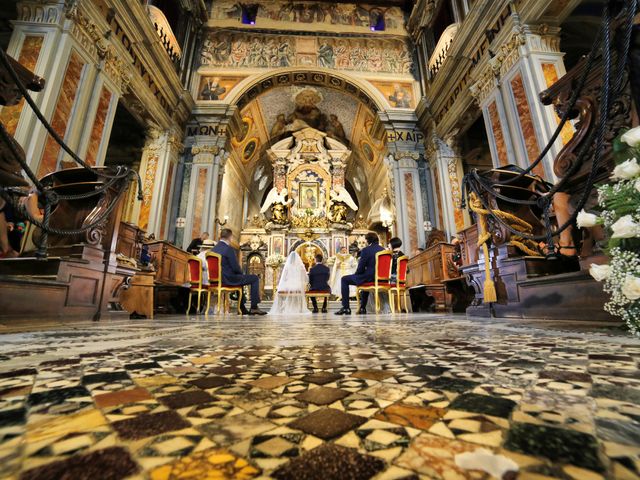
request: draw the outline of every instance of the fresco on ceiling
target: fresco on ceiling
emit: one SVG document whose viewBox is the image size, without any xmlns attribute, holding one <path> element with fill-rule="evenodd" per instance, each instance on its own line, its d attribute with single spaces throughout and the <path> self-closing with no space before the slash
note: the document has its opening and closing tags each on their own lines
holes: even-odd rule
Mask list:
<svg viewBox="0 0 640 480">
<path fill-rule="evenodd" d="M 387 82 L 372 81 L 371 83 L 383 94 L 385 98 L 393 108 L 415 108 L 415 99 L 413 93 L 413 88 L 411 83 Z"/>
<path fill-rule="evenodd" d="M 205 76 L 201 77 L 197 94 L 197 100 L 206 101 L 210 101 L 223 100 L 235 85 L 241 81 L 245 77 L 233 76 L 229 77 L 225 76 Z"/>
<path fill-rule="evenodd" d="M 327 88 L 290 86 L 274 89 L 265 93 L 258 98 L 266 127 L 272 139 L 309 127 L 325 132 L 330 136 L 348 145 L 349 134 L 353 128 L 358 106 L 352 97 L 339 91 Z"/>
<path fill-rule="evenodd" d="M 210 32 L 203 42 L 200 54 L 200 65 L 221 68 L 273 68 L 299 66 L 316 66 L 334 69 L 377 73 L 412 74 L 414 66 L 412 54 L 406 40 L 398 39 L 322 37 L 301 37 L 280 35 L 254 34 L 235 32 L 218 31 Z"/>
<path fill-rule="evenodd" d="M 405 28 L 405 15 L 399 7 L 391 7 L 383 9 L 374 6 L 323 2 L 259 2 L 258 7 L 255 28 L 266 29 L 271 28 L 306 31 L 309 29 L 305 24 L 313 24 L 315 30 L 323 30 L 332 32 L 365 33 L 371 34 L 370 26 L 377 13 L 384 12 L 385 26 L 384 34 L 401 35 L 407 35 Z M 244 28 L 250 27 L 241 23 L 241 4 L 232 0 L 215 1 L 212 8 L 209 22 L 209 26 L 226 27 L 242 26 Z"/>
</svg>

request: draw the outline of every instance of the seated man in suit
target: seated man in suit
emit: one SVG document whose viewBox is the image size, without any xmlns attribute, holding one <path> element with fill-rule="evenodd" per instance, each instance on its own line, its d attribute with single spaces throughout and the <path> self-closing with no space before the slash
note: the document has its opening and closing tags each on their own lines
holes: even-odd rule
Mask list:
<svg viewBox="0 0 640 480">
<path fill-rule="evenodd" d="M 260 302 L 259 289 L 259 277 L 256 275 L 244 275 L 237 259 L 237 251 L 230 245 L 234 234 L 230 229 L 224 228 L 220 234 L 220 239 L 213 249 L 213 252 L 221 255 L 222 281 L 223 285 L 236 286 L 250 285 L 251 308 L 247 310 L 245 305 L 246 297 L 242 295 L 241 310 L 243 314 L 254 315 L 266 315 L 267 312 L 262 310 L 258 306 Z"/>
<path fill-rule="evenodd" d="M 354 285 L 356 286 L 375 281 L 376 258 L 376 254 L 384 249 L 379 244 L 379 239 L 376 233 L 370 232 L 365 235 L 368 246 L 361 250 L 358 265 L 356 271 L 353 275 L 349 275 L 342 277 L 341 285 L 342 295 L 342 308 L 335 314 L 340 315 L 351 314 L 351 310 L 349 304 L 349 286 Z M 361 303 L 357 314 L 366 314 L 366 307 L 369 295 L 368 292 L 363 292 L 361 296 Z"/>
<path fill-rule="evenodd" d="M 323 292 L 330 292 L 331 290 L 329 284 L 328 284 L 331 273 L 329 268 L 323 264 L 323 258 L 322 254 L 317 254 L 315 257 L 315 264 L 310 269 L 308 274 L 310 287 L 309 288 L 310 291 Z M 313 313 L 318 313 L 318 307 L 316 297 L 311 297 L 311 301 L 313 306 Z M 323 302 L 322 313 L 327 313 L 327 298 L 325 297 Z"/>
</svg>

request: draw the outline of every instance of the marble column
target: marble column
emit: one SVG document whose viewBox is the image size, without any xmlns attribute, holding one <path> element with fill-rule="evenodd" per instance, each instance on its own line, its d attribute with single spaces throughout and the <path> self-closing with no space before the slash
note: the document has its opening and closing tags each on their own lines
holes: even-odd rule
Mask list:
<svg viewBox="0 0 640 480">
<path fill-rule="evenodd" d="M 169 203 L 172 197 L 175 180 L 175 173 L 179 156 L 182 150 L 181 133 L 175 130 L 162 131 L 154 129 L 149 129 L 139 171 L 142 181 L 143 201 L 133 210 L 132 217 L 137 218 L 137 224 L 149 234 L 153 234 L 157 239 L 165 239 L 169 218 L 170 207 Z"/>
<path fill-rule="evenodd" d="M 221 179 L 222 179 L 228 155 L 224 148 L 226 138 L 201 140 L 191 147 L 192 163 L 188 191 L 186 195 L 186 221 L 182 240 L 184 249 L 190 241 L 201 233 L 205 231 L 214 236 L 216 229 L 215 219 L 217 218 Z"/>
<path fill-rule="evenodd" d="M 495 49 L 496 53 L 479 70 L 478 80 L 470 89 L 482 109 L 495 167 L 511 163 L 526 168 L 540 155 L 558 125 L 559 120 L 552 107 L 541 105 L 538 95 L 564 74 L 563 53 L 559 51 L 559 28 L 545 25 L 522 25 L 515 14 L 514 29 L 505 33 Z M 573 135 L 573 127 L 568 124 L 543 161 L 532 171 L 550 181 L 556 180 L 553 174 L 553 160 L 562 147 Z"/>
<path fill-rule="evenodd" d="M 428 139 L 426 152 L 429 163 L 431 167 L 432 179 L 435 191 L 437 216 L 432 224 L 432 227 L 443 231 L 449 235 L 455 231 L 455 226 L 454 207 L 451 201 L 451 190 L 448 178 L 448 160 L 454 155 L 449 153 L 443 140 L 433 132 Z"/>
<path fill-rule="evenodd" d="M 34 101 L 52 126 L 72 149 L 91 164 L 102 164 L 118 99 L 126 85 L 126 76 L 113 56 L 109 56 L 108 41 L 98 33 L 100 29 L 85 11 L 85 7 L 79 8 L 77 3 L 60 0 L 27 0 L 16 3 L 17 16 L 7 52 L 37 74 L 47 80 L 44 91 L 33 95 Z M 57 169 L 76 165 L 47 132 L 32 112 L 22 104 L 0 111 L 0 117 L 24 148 L 31 167 L 40 177 Z"/>
<path fill-rule="evenodd" d="M 403 239 L 403 249 L 407 254 L 424 245 L 426 239 L 423 226 L 424 218 L 423 207 L 420 195 L 420 177 L 418 169 L 418 162 L 421 156 L 420 151 L 397 151 L 390 155 L 388 165 L 393 175 L 393 190 L 392 201 L 395 208 L 396 229 L 393 233 Z"/>
<path fill-rule="evenodd" d="M 418 162 L 418 171 L 420 183 L 420 189 L 423 213 L 423 223 L 428 222 L 432 225 L 436 225 L 436 216 L 433 186 L 429 162 L 427 160 L 424 154 Z"/>
</svg>

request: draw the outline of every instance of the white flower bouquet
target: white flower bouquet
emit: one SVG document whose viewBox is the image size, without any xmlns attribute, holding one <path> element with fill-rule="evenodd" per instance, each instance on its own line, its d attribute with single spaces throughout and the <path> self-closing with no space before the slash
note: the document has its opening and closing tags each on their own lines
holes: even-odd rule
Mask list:
<svg viewBox="0 0 640 480">
<path fill-rule="evenodd" d="M 637 160 L 640 156 L 640 126 L 626 132 L 614 141 L 614 157 L 616 166 L 611 177 L 611 183 L 598 187 L 598 196 L 600 216 L 582 211 L 578 217 L 578 226 L 585 227 L 603 225 L 610 235 L 606 250 L 610 260 L 608 265 L 591 265 L 590 273 L 597 281 L 603 282 L 604 290 L 611 296 L 604 308 L 611 314 L 621 317 L 633 334 L 640 336 L 640 165 Z"/>
<path fill-rule="evenodd" d="M 266 258 L 265 263 L 266 266 L 275 269 L 277 269 L 284 264 L 286 260 L 284 256 L 280 254 L 272 254 Z"/>
</svg>

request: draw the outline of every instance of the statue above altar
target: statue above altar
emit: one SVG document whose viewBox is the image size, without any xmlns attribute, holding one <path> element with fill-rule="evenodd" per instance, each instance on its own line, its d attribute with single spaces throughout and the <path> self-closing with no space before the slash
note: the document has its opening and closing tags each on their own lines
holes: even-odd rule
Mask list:
<svg viewBox="0 0 640 480">
<path fill-rule="evenodd" d="M 273 230 L 286 230 L 296 233 L 310 229 L 326 232 L 333 230 L 352 230 L 358 205 L 345 186 L 345 168 L 351 152 L 345 145 L 325 133 L 310 127 L 306 127 L 274 144 L 267 152 L 273 166 L 273 187 L 266 196 L 260 210 L 266 217 L 266 228 Z"/>
</svg>

